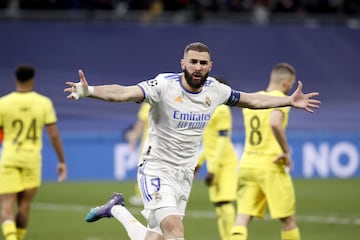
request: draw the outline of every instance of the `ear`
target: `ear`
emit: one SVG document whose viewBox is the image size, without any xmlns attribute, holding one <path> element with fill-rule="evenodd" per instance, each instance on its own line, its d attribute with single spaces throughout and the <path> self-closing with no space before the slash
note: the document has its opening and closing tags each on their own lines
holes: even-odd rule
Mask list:
<svg viewBox="0 0 360 240">
<path fill-rule="evenodd" d="M 185 68 L 185 63 L 184 59 L 181 59 L 180 61 L 181 69 L 184 70 Z"/>
</svg>

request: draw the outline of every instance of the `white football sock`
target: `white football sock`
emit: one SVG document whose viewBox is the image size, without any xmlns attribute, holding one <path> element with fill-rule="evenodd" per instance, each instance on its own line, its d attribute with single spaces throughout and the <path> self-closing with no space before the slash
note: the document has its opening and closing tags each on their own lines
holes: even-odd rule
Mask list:
<svg viewBox="0 0 360 240">
<path fill-rule="evenodd" d="M 148 229 L 142 224 L 124 207 L 120 205 L 116 205 L 111 208 L 111 213 L 125 228 L 131 240 L 144 240 L 145 238 L 146 233 Z"/>
</svg>

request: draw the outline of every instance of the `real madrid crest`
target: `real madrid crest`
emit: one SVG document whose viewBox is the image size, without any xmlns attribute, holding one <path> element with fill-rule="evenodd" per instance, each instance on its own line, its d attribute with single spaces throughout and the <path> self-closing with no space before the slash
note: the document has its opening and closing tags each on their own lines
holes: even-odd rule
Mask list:
<svg viewBox="0 0 360 240">
<path fill-rule="evenodd" d="M 211 105 L 211 99 L 207 96 L 206 95 L 205 101 L 205 105 L 208 107 L 212 106 Z"/>
<path fill-rule="evenodd" d="M 162 197 L 160 193 L 158 192 L 154 192 L 153 195 L 153 197 L 157 203 L 158 202 L 161 201 Z"/>
</svg>

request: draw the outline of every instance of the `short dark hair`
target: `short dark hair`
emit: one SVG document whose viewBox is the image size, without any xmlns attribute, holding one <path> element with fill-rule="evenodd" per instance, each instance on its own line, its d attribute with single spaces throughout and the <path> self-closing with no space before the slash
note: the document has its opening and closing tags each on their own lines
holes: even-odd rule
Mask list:
<svg viewBox="0 0 360 240">
<path fill-rule="evenodd" d="M 24 64 L 20 65 L 16 68 L 15 73 L 16 79 L 21 82 L 26 82 L 34 78 L 35 74 L 35 69 L 32 65 L 28 64 Z"/>
<path fill-rule="evenodd" d="M 296 73 L 295 69 L 289 64 L 284 62 L 280 63 L 279 63 L 274 66 L 272 71 L 276 71 L 277 72 L 286 74 L 295 75 Z"/>
<path fill-rule="evenodd" d="M 185 48 L 184 53 L 186 53 L 191 50 L 201 52 L 208 52 L 210 55 L 210 51 L 208 47 L 208 46 L 200 42 L 196 42 L 188 44 Z"/>
</svg>

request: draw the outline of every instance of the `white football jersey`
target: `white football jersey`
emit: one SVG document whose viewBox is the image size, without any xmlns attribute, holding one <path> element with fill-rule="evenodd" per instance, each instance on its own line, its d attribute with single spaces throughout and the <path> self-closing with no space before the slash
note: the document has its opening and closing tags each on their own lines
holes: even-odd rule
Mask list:
<svg viewBox="0 0 360 240">
<path fill-rule="evenodd" d="M 145 161 L 169 164 L 173 166 L 177 166 L 194 168 L 197 164 L 198 154 L 204 130 L 217 106 L 226 103 L 230 105 L 234 105 L 239 101 L 240 93 L 236 91 L 232 91 L 230 87 L 217 81 L 211 77 L 208 78 L 201 92 L 196 93 L 190 92 L 183 87 L 181 81 L 182 73 L 163 73 L 150 80 L 144 81 L 138 84 L 144 92 L 145 97 L 144 101 L 150 103 L 148 138 L 143 147 L 142 154 L 139 164 Z"/>
</svg>

